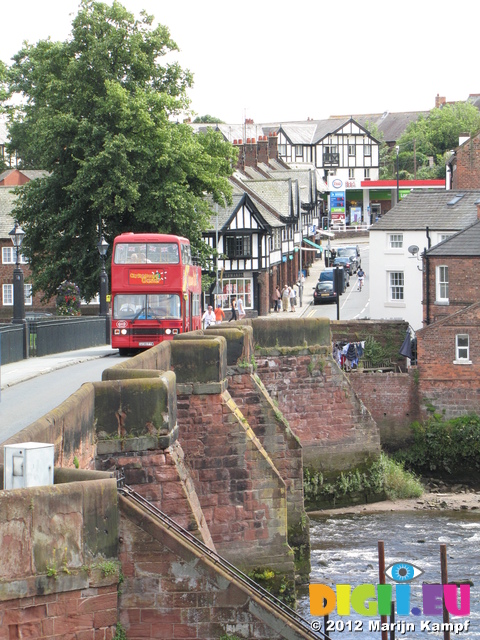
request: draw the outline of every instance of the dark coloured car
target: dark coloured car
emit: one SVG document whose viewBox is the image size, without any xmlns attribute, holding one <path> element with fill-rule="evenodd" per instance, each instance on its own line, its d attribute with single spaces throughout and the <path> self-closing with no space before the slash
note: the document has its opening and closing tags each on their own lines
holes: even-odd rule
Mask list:
<svg viewBox="0 0 480 640">
<path fill-rule="evenodd" d="M 345 257 L 349 258 L 352 263 L 353 272 L 356 273 L 361 264 L 361 259 L 357 256 L 355 246 L 351 247 L 339 247 L 337 250 L 337 257 Z"/>
<path fill-rule="evenodd" d="M 340 266 L 344 267 L 348 272 L 350 276 L 353 275 L 354 271 L 354 264 L 350 257 L 348 256 L 341 256 L 336 258 L 335 258 L 333 262 L 333 267 Z"/>
<path fill-rule="evenodd" d="M 337 298 L 337 295 L 333 288 L 333 283 L 328 281 L 318 282 L 314 289 L 313 300 L 315 305 L 330 302 L 335 302 Z"/>
<path fill-rule="evenodd" d="M 334 267 L 329 267 L 320 272 L 319 283 L 327 282 L 331 282 L 333 285 L 334 277 Z M 341 277 L 341 288 L 340 295 L 344 293 L 348 285 L 349 287 L 349 279 L 350 277 L 348 271 L 342 267 L 340 271 Z"/>
</svg>

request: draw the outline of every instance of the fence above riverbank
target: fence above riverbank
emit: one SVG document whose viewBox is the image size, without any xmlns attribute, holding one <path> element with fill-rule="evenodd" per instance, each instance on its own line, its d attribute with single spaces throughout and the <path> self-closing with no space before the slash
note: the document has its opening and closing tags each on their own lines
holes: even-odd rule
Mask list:
<svg viewBox="0 0 480 640">
<path fill-rule="evenodd" d="M 23 323 L 0 325 L 0 364 L 4 365 L 22 360 L 31 357 L 39 357 L 62 352 L 103 345 L 110 343 L 110 316 L 82 317 L 54 317 L 46 319 L 27 320 Z"/>
</svg>

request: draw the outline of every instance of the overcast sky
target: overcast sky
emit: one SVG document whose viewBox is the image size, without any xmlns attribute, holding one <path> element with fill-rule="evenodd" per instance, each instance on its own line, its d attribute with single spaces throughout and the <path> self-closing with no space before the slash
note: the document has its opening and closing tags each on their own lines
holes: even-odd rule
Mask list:
<svg viewBox="0 0 480 640">
<path fill-rule="evenodd" d="M 194 87 L 189 93 L 195 115 L 215 115 L 230 124 L 243 122 L 245 117 L 252 118 L 256 123 L 327 118 L 331 115 L 341 115 L 428 110 L 434 107 L 436 95 L 445 96 L 448 101 L 466 100 L 470 93 L 480 93 L 477 40 L 474 34 L 480 15 L 480 3 L 463 0 L 404 0 L 398 3 L 379 0 L 298 0 L 282 2 L 270 0 L 123 0 L 122 4 L 137 16 L 142 8 L 168 27 L 180 50 L 174 57 L 194 74 Z M 0 40 L 0 58 L 9 65 L 24 40 L 34 44 L 42 39 L 65 40 L 69 36 L 72 18 L 78 12 L 79 0 L 21 0 L 16 3 L 2 1 L 2 36 Z"/>
</svg>

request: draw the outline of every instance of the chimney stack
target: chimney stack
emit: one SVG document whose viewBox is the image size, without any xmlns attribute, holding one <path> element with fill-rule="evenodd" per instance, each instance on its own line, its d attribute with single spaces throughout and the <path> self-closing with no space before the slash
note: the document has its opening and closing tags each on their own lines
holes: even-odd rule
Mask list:
<svg viewBox="0 0 480 640">
<path fill-rule="evenodd" d="M 435 108 L 439 108 L 444 105 L 446 104 L 446 98 L 444 97 L 440 97 L 438 93 L 435 99 Z"/>
<path fill-rule="evenodd" d="M 268 159 L 278 160 L 278 138 L 276 132 L 271 132 L 268 137 Z"/>
<path fill-rule="evenodd" d="M 257 148 L 257 159 L 258 163 L 262 163 L 267 164 L 268 162 L 268 141 L 267 136 L 262 135 L 258 137 Z"/>
</svg>

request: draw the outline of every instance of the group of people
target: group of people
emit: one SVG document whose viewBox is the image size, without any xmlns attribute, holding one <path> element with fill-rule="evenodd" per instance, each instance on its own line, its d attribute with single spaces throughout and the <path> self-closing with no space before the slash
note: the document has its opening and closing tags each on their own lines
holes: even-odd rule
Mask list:
<svg viewBox="0 0 480 640">
<path fill-rule="evenodd" d="M 297 295 L 293 285 L 292 286 L 284 285 L 282 291 L 279 286 L 276 287 L 274 299 L 274 311 L 279 312 L 280 310 L 285 311 L 289 311 L 289 306 L 291 313 L 295 311 Z"/>
<path fill-rule="evenodd" d="M 202 317 L 202 322 L 205 329 L 211 325 L 218 324 L 225 320 L 225 313 L 223 309 L 220 302 L 215 309 L 210 304 Z M 231 303 L 231 316 L 228 322 L 245 318 L 246 314 L 242 297 L 237 298 L 233 297 Z"/>
</svg>

